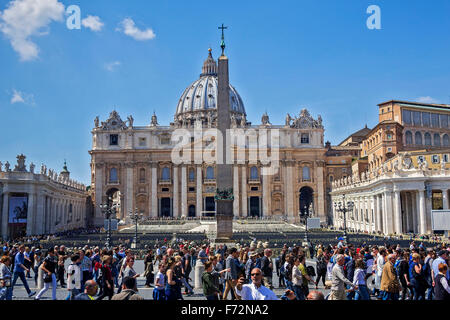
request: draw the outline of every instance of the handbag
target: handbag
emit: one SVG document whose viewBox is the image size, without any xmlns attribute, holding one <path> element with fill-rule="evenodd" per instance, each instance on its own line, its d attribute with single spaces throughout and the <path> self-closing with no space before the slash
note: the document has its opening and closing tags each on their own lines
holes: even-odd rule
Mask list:
<svg viewBox="0 0 450 320">
<path fill-rule="evenodd" d="M 53 282 L 52 281 L 52 275 L 50 275 L 46 274 L 44 278 L 44 282 L 47 283 Z"/>
</svg>

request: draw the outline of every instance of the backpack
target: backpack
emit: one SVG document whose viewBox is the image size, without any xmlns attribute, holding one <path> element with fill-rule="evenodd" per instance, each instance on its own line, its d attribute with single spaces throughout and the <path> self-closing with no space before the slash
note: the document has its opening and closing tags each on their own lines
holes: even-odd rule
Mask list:
<svg viewBox="0 0 450 320">
<path fill-rule="evenodd" d="M 306 269 L 308 275 L 313 277 L 317 275 L 316 274 L 314 267 L 310 266 L 307 266 Z"/>
<path fill-rule="evenodd" d="M 394 265 L 394 269 L 399 279 L 401 278 L 401 272 L 400 265 L 403 260 L 396 260 L 395 264 Z"/>
</svg>

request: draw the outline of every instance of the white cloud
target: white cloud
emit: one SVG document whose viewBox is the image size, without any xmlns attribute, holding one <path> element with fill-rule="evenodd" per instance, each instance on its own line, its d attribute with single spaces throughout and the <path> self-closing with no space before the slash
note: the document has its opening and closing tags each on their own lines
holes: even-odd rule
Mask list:
<svg viewBox="0 0 450 320">
<path fill-rule="evenodd" d="M 115 71 L 115 69 L 121 65 L 121 62 L 119 61 L 112 61 L 114 62 L 107 63 L 104 65 L 105 69 L 111 72 Z"/>
<path fill-rule="evenodd" d="M 41 36 L 49 33 L 49 24 L 53 21 L 63 21 L 64 15 L 64 5 L 57 0 L 13 0 L 8 3 L 6 10 L 0 13 L 0 30 L 10 41 L 13 48 L 19 55 L 22 61 L 28 61 L 38 58 L 39 48 L 30 38 L 34 36 Z"/>
<path fill-rule="evenodd" d="M 429 96 L 423 96 L 425 97 L 421 97 L 417 98 L 417 101 L 423 103 L 435 104 L 439 104 L 440 102 L 437 100 Z"/>
<path fill-rule="evenodd" d="M 23 92 L 13 89 L 13 93 L 11 99 L 11 104 L 20 103 L 27 104 L 25 105 L 30 105 L 35 106 L 34 97 L 32 94 L 27 94 Z"/>
<path fill-rule="evenodd" d="M 129 36 L 136 40 L 140 41 L 144 41 L 154 39 L 156 35 L 155 35 L 154 31 L 150 28 L 148 28 L 145 30 L 140 30 L 140 29 L 136 27 L 135 22 L 130 18 L 126 18 L 120 22 L 119 27 L 115 30 L 118 31 L 122 31 L 124 34 Z"/>
<path fill-rule="evenodd" d="M 91 30 L 96 32 L 101 30 L 103 28 L 104 24 L 98 16 L 93 16 L 89 15 L 87 18 L 83 19 L 82 20 L 82 25 L 87 28 L 91 29 Z"/>
</svg>

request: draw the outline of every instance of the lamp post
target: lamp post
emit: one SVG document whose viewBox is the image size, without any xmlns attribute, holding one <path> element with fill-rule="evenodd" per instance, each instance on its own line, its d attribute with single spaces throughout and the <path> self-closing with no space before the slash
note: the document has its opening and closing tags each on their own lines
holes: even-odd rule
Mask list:
<svg viewBox="0 0 450 320">
<path fill-rule="evenodd" d="M 346 223 L 346 216 L 347 212 L 352 212 L 354 207 L 354 203 L 353 201 L 349 201 L 345 202 L 345 193 L 343 196 L 343 200 L 336 203 L 335 201 L 334 206 L 334 207 L 337 212 L 343 213 L 344 221 L 344 231 L 343 235 L 344 241 L 347 244 L 348 239 Z"/>
<path fill-rule="evenodd" d="M 139 213 L 137 208 L 135 208 L 135 212 L 130 212 L 128 216 L 134 223 L 135 225 L 135 233 L 133 241 L 134 241 L 135 246 L 137 246 L 138 234 L 138 221 L 140 221 L 142 219 L 143 215 L 142 213 Z"/>
<path fill-rule="evenodd" d="M 111 246 L 112 248 L 111 233 L 111 215 L 115 215 L 113 216 L 116 217 L 116 214 L 119 208 L 120 208 L 120 204 L 119 203 L 115 204 L 112 204 L 112 198 L 108 196 L 108 202 L 105 204 L 100 204 L 99 206 L 106 219 L 108 220 L 108 224 L 106 241 L 105 245 L 108 250 Z"/>
<path fill-rule="evenodd" d="M 308 223 L 307 225 L 308 219 L 310 215 L 310 207 L 309 207 L 305 204 L 304 208 L 304 212 L 303 215 L 300 211 L 300 216 L 303 217 L 303 218 L 305 222 L 305 229 L 304 242 L 309 243 L 308 234 Z"/>
</svg>

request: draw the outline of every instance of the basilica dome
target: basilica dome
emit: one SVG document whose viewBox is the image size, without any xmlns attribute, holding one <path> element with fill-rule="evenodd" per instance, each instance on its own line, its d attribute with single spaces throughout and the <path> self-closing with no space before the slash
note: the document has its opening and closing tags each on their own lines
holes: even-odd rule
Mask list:
<svg viewBox="0 0 450 320">
<path fill-rule="evenodd" d="M 181 117 L 192 116 L 199 113 L 208 113 L 212 111 L 217 111 L 218 78 L 217 77 L 217 62 L 212 58 L 211 49 L 209 49 L 209 54 L 203 65 L 200 77 L 185 89 L 178 103 L 175 115 L 175 119 L 181 119 Z M 234 87 L 230 85 L 229 95 L 230 93 L 230 111 L 239 117 L 245 115 L 244 105 L 240 96 Z"/>
</svg>

